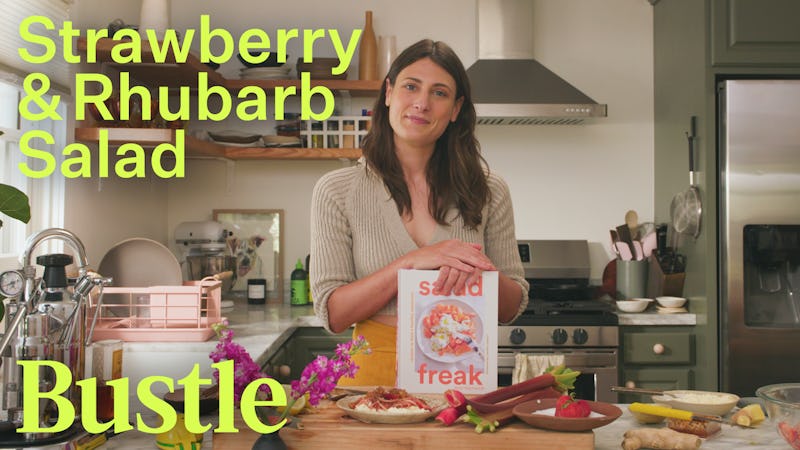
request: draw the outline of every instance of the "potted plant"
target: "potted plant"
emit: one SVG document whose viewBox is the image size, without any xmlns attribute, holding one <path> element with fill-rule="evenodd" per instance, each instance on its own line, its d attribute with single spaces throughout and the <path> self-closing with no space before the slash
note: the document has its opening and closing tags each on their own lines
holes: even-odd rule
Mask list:
<svg viewBox="0 0 800 450">
<path fill-rule="evenodd" d="M 12 186 L 0 183 L 0 213 L 4 214 L 12 218 L 19 220 L 24 223 L 28 223 L 30 219 L 30 208 L 28 196 L 23 192 Z M 4 223 L 0 218 L 0 228 Z"/>
</svg>

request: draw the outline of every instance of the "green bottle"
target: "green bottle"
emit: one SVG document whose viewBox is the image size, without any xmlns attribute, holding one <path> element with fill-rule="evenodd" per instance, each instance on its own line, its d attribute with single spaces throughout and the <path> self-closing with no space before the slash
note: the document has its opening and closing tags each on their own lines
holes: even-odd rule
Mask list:
<svg viewBox="0 0 800 450">
<path fill-rule="evenodd" d="M 308 305 L 308 282 L 305 270 L 304 272 L 302 260 L 298 258 L 295 269 L 292 272 L 290 278 L 290 288 L 291 292 L 290 297 L 290 301 L 291 305 Z"/>
</svg>

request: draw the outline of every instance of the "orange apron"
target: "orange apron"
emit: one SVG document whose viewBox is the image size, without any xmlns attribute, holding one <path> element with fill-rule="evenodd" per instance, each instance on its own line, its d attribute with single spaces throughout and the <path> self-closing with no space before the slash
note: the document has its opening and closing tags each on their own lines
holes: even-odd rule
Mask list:
<svg viewBox="0 0 800 450">
<path fill-rule="evenodd" d="M 395 386 L 397 373 L 396 368 L 396 327 L 395 327 L 369 319 L 355 324 L 353 332 L 353 339 L 360 335 L 366 339 L 371 350 L 370 354 L 357 354 L 352 357 L 353 361 L 360 367 L 354 378 L 343 377 L 338 381 L 338 386 Z"/>
</svg>

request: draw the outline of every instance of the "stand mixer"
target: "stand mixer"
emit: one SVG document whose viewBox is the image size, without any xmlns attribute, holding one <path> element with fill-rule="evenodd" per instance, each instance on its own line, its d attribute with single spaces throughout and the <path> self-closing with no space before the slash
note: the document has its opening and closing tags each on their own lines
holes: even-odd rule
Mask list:
<svg viewBox="0 0 800 450">
<path fill-rule="evenodd" d="M 233 273 L 232 277 L 222 278 L 222 292 L 229 292 L 235 281 L 235 268 L 236 262 L 235 257 L 230 255 L 226 242 L 229 233 L 219 222 L 213 221 L 180 222 L 175 231 L 175 240 L 180 254 L 179 258 L 185 280 L 196 280 L 230 271 Z"/>
</svg>

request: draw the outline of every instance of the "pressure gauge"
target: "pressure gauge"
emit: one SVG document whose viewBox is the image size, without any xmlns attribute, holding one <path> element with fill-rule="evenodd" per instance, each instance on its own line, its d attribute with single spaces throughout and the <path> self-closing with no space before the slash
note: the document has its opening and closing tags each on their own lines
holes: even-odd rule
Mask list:
<svg viewBox="0 0 800 450">
<path fill-rule="evenodd" d="M 23 275 L 18 271 L 13 270 L 9 271 L 6 271 L 0 274 L 0 294 L 10 298 L 18 297 L 22 291 L 23 287 Z"/>
</svg>

